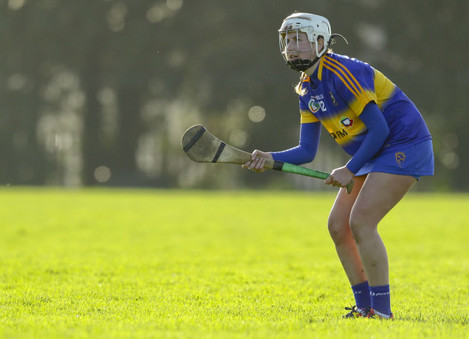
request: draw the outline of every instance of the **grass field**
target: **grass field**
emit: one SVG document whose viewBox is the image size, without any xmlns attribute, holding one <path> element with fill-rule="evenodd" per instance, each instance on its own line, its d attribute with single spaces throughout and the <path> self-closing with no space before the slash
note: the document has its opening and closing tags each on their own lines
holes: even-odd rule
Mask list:
<svg viewBox="0 0 469 339">
<path fill-rule="evenodd" d="M 259 192 L 217 192 L 138 190 L 60 190 L 4 188 L 0 192 L 0 338 L 336 338 L 469 338 L 469 194 L 410 194 L 383 220 L 380 229 L 390 257 L 392 306 L 396 320 L 391 322 L 366 319 L 341 320 L 345 306 L 353 305 L 351 291 L 336 255 L 326 227 L 327 215 L 335 196 L 329 193 Z"/>
</svg>

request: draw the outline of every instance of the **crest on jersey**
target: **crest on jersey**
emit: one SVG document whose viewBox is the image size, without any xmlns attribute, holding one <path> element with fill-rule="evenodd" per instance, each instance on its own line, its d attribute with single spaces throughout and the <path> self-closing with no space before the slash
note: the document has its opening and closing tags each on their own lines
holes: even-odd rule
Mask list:
<svg viewBox="0 0 469 339">
<path fill-rule="evenodd" d="M 347 128 L 351 128 L 353 125 L 353 120 L 348 118 L 349 117 L 344 116 L 342 117 L 341 118 L 340 123 Z"/>
<path fill-rule="evenodd" d="M 311 99 L 308 104 L 310 110 L 314 113 L 318 112 L 321 107 L 320 103 L 314 99 Z"/>
<path fill-rule="evenodd" d="M 406 158 L 406 156 L 404 152 L 398 152 L 394 154 L 396 155 L 395 156 L 397 164 L 401 167 L 404 162 Z"/>
</svg>

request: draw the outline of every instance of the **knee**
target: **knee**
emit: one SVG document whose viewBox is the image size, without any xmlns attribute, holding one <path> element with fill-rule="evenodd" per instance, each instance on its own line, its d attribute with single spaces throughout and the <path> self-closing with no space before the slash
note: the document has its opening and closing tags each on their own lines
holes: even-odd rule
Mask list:
<svg viewBox="0 0 469 339">
<path fill-rule="evenodd" d="M 340 244 L 346 241 L 350 236 L 350 230 L 347 218 L 344 218 L 331 214 L 328 219 L 328 230 L 330 235 L 332 239 L 336 245 Z"/>
</svg>

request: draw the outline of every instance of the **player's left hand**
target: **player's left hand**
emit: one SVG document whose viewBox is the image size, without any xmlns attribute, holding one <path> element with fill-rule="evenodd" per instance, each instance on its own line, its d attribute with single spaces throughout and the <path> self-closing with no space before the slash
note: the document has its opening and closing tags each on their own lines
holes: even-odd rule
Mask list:
<svg viewBox="0 0 469 339">
<path fill-rule="evenodd" d="M 352 180 L 354 175 L 346 166 L 344 166 L 333 170 L 330 176 L 325 180 L 325 184 L 330 185 L 337 187 L 344 187 L 348 185 Z"/>
</svg>

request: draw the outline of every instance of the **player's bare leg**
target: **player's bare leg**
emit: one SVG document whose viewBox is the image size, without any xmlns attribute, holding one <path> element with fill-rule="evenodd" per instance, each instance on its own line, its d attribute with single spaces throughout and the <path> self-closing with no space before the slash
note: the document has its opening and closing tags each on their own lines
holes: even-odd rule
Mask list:
<svg viewBox="0 0 469 339">
<path fill-rule="evenodd" d="M 351 285 L 355 285 L 363 282 L 367 280 L 358 250 L 352 233 L 349 224 L 351 210 L 356 200 L 365 179 L 365 176 L 354 178 L 355 182 L 354 187 L 351 194 L 347 194 L 344 188 L 340 189 L 329 216 L 328 223 L 328 227 L 331 237 L 335 244 L 336 250 L 345 272 Z"/>
<path fill-rule="evenodd" d="M 385 285 L 389 284 L 389 274 L 387 253 L 385 247 L 377 230 L 377 225 L 382 219 L 402 198 L 409 190 L 416 181 L 415 177 L 380 173 L 369 173 L 359 193 L 352 209 L 350 217 L 350 227 L 359 251 L 366 275 L 371 286 Z"/>
</svg>

